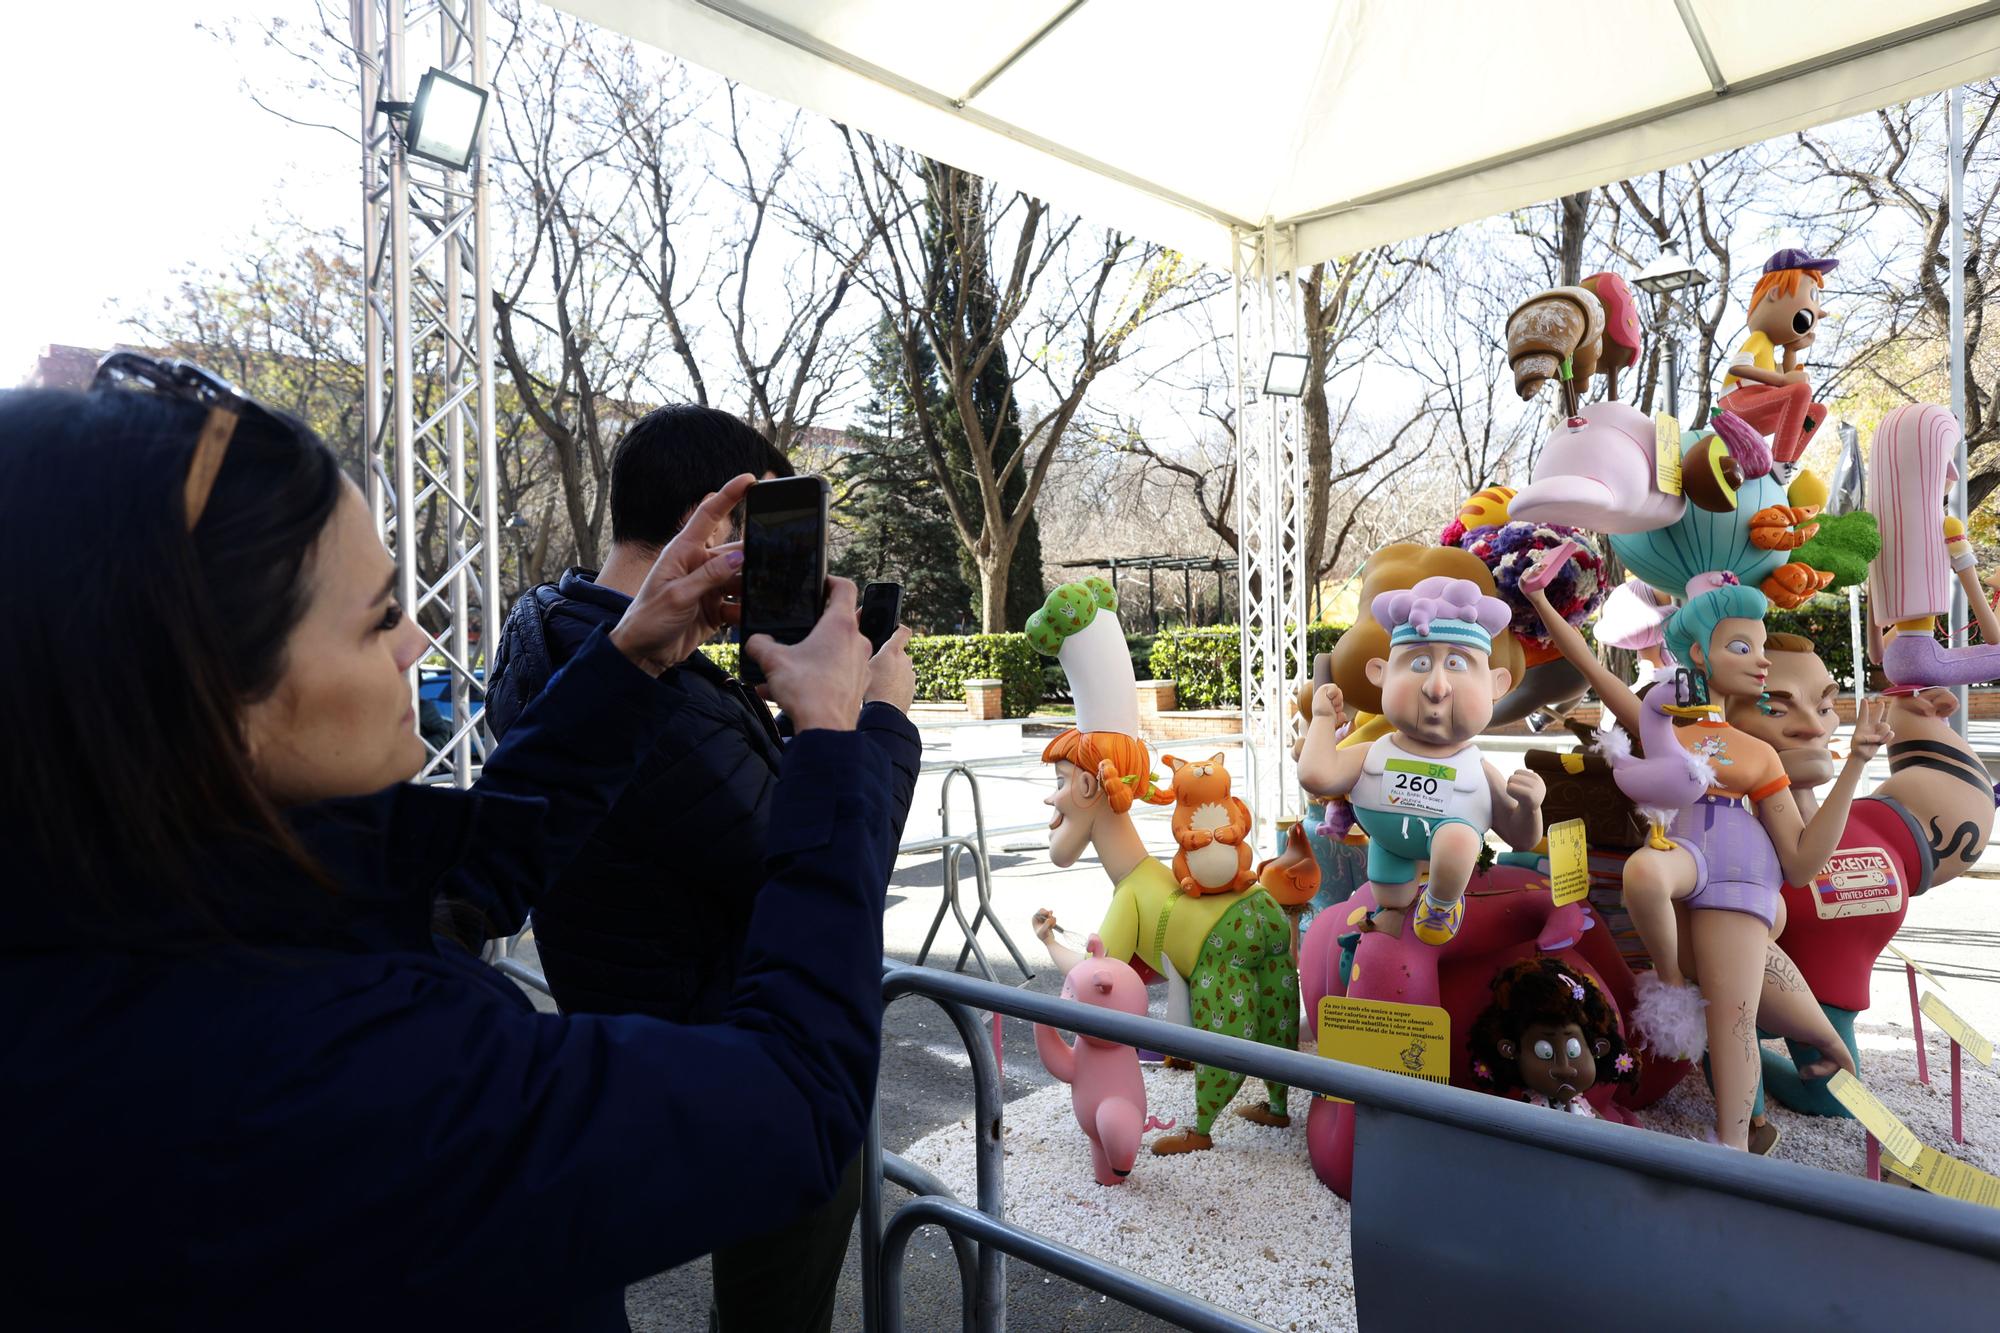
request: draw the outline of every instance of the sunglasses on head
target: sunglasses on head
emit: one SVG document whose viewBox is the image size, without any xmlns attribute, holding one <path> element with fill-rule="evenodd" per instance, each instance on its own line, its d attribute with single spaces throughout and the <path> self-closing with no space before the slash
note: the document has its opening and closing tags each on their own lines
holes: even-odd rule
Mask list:
<svg viewBox="0 0 2000 1333">
<path fill-rule="evenodd" d="M 182 494 L 186 528 L 191 532 L 200 520 L 238 423 L 244 415 L 259 415 L 274 425 L 283 426 L 275 416 L 220 377 L 191 362 L 178 359 L 161 359 L 130 351 L 115 351 L 102 358 L 93 376 L 89 391 L 139 390 L 201 405 L 209 409 L 190 457 Z"/>
</svg>

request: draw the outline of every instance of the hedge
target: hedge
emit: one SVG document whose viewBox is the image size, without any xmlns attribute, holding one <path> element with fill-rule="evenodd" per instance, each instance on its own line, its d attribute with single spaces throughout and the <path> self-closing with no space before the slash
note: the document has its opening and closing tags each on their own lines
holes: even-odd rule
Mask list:
<svg viewBox="0 0 2000 1333">
<path fill-rule="evenodd" d="M 1155 639 L 1148 664 L 1151 678 L 1177 681 L 1176 704 L 1181 710 L 1238 707 L 1241 702 L 1240 626 L 1219 625 L 1190 629 L 1162 630 Z M 1306 627 L 1308 657 L 1331 651 L 1342 632 L 1342 627 L 1315 623 Z M 1301 677 L 1310 666 L 1287 661 L 1287 677 Z"/>
<path fill-rule="evenodd" d="M 924 700 L 948 701 L 964 699 L 964 681 L 971 679 L 998 679 L 1002 681 L 1004 716 L 1023 717 L 1031 714 L 1043 696 L 1043 660 L 1021 633 L 955 636 L 927 636 L 913 638 L 908 645 L 916 676 L 916 698 Z"/>
<path fill-rule="evenodd" d="M 1067 683 L 1059 663 L 1036 654 L 1021 634 L 913 637 L 909 648 L 916 674 L 917 699 L 956 702 L 964 697 L 963 681 L 975 678 L 1002 679 L 1006 716 L 1027 717 L 1044 698 L 1066 699 Z M 1177 681 L 1177 705 L 1183 709 L 1240 707 L 1240 628 L 1227 625 L 1163 630 L 1158 635 L 1127 635 L 1136 677 Z M 1843 690 L 1851 690 L 1853 665 L 1848 604 L 1845 595 L 1823 595 L 1792 611 L 1772 609 L 1765 617 L 1768 631 L 1800 634 L 1814 641 L 1819 654 Z M 1331 651 L 1344 629 L 1338 625 L 1314 624 L 1307 627 L 1308 656 Z M 733 642 L 707 645 L 701 650 L 726 671 L 736 672 L 740 650 Z M 1303 676 L 1293 663 L 1289 675 Z"/>
<path fill-rule="evenodd" d="M 1001 679 L 1006 716 L 1023 717 L 1032 713 L 1042 696 L 1043 660 L 1019 633 L 990 635 L 912 637 L 908 647 L 916 678 L 916 699 L 934 701 L 963 701 L 966 679 Z M 725 671 L 737 672 L 741 647 L 732 642 L 706 645 L 700 650 Z"/>
</svg>

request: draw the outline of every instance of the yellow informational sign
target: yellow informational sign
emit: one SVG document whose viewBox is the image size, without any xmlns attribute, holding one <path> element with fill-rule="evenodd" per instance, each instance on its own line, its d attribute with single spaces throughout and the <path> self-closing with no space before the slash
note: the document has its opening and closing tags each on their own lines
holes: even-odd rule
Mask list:
<svg viewBox="0 0 2000 1333">
<path fill-rule="evenodd" d="M 1551 872 L 1550 883 L 1554 904 L 1559 907 L 1587 898 L 1590 887 L 1588 852 L 1584 820 L 1571 818 L 1551 826 L 1547 832 Z"/>
<path fill-rule="evenodd" d="M 1885 947 L 1903 963 L 1914 970 L 1920 976 L 1941 989 L 1945 988 L 1943 983 L 1936 977 L 1928 971 L 1924 965 L 1905 953 L 1892 943 Z"/>
<path fill-rule="evenodd" d="M 1916 1135 L 1885 1105 L 1856 1078 L 1845 1070 L 1837 1070 L 1828 1081 L 1828 1090 L 1881 1145 L 1885 1155 L 1913 1167 L 1924 1148 Z"/>
<path fill-rule="evenodd" d="M 1923 1014 L 1963 1048 L 1965 1053 L 1976 1065 L 1989 1066 L 1995 1053 L 1992 1041 L 1976 1030 L 1952 1010 L 1933 992 L 1926 990 L 1923 994 L 1919 1006 Z"/>
<path fill-rule="evenodd" d="M 1656 483 L 1662 492 L 1669 495 L 1681 495 L 1683 491 L 1681 429 L 1679 421 L 1668 413 L 1662 412 L 1656 415 Z"/>
<path fill-rule="evenodd" d="M 1332 1059 L 1441 1084 L 1449 1084 L 1451 1051 L 1450 1016 L 1442 1007 L 1328 996 L 1321 999 L 1317 1016 L 1318 1054 Z"/>
<path fill-rule="evenodd" d="M 2000 1177 L 1946 1155 L 1925 1144 L 1909 1169 L 1900 1173 L 1928 1192 L 1988 1207 L 2000 1208 Z"/>
</svg>

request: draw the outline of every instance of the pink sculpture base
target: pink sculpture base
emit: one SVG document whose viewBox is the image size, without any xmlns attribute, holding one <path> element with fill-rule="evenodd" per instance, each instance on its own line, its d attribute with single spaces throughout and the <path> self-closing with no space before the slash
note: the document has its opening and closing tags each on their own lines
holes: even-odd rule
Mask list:
<svg viewBox="0 0 2000 1333">
<path fill-rule="evenodd" d="M 1474 1021 L 1489 1003 L 1491 977 L 1513 961 L 1539 953 L 1551 954 L 1596 979 L 1621 1015 L 1633 1004 L 1633 978 L 1610 935 L 1582 903 L 1555 908 L 1546 878 L 1522 867 L 1497 866 L 1471 880 L 1465 922 L 1458 935 L 1443 947 L 1425 946 L 1408 931 L 1400 938 L 1372 932 L 1362 935 L 1355 952 L 1353 985 L 1343 986 L 1339 977 L 1340 937 L 1355 932 L 1356 912 L 1374 909 L 1372 885 L 1364 883 L 1348 902 L 1318 915 L 1301 944 L 1299 966 L 1307 1023 L 1316 1027 L 1319 1001 L 1327 995 L 1441 1006 L 1451 1015 L 1453 1084 L 1478 1089 L 1464 1043 Z M 1353 1106 L 1314 1097 L 1308 1112 L 1308 1149 L 1316 1173 L 1327 1187 L 1345 1198 L 1352 1192 Z M 1587 1097 L 1602 1118 L 1636 1124 L 1632 1112 L 1664 1096 L 1688 1071 L 1685 1063 L 1651 1062 L 1638 1086 L 1599 1085 Z"/>
</svg>

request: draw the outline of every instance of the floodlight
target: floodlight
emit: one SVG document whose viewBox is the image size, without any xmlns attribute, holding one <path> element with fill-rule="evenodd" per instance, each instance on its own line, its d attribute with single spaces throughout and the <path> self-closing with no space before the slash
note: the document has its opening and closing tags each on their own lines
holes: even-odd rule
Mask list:
<svg viewBox="0 0 2000 1333">
<path fill-rule="evenodd" d="M 489 93 L 484 89 L 432 67 L 422 77 L 413 103 L 381 102 L 380 109 L 394 116 L 408 117 L 403 137 L 408 154 L 453 170 L 465 171 L 477 146 L 481 124 Z"/>
<path fill-rule="evenodd" d="M 1709 276 L 1680 256 L 1676 244 L 1669 242 L 1655 261 L 1634 278 L 1633 285 L 1650 295 L 1665 295 L 1705 285 L 1709 280 Z"/>
<path fill-rule="evenodd" d="M 1265 395 L 1293 398 L 1302 396 L 1310 366 L 1310 358 L 1302 353 L 1274 352 L 1270 358 L 1263 390 Z"/>
</svg>

